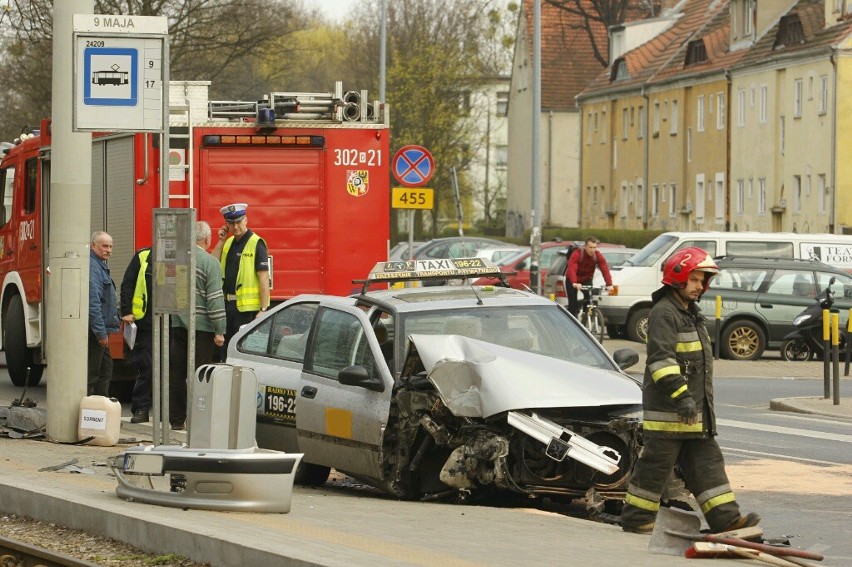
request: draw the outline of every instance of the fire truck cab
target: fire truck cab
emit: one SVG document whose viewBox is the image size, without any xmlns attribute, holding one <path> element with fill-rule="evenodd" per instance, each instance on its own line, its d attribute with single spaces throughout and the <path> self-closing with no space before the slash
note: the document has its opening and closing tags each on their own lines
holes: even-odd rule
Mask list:
<svg viewBox="0 0 852 567">
<path fill-rule="evenodd" d="M 113 237 L 114 246 L 109 265 L 117 287 L 135 250 L 151 244 L 153 208 L 161 207 L 190 207 L 216 231 L 224 222 L 218 209 L 233 202 L 248 203 L 249 228 L 265 239 L 269 250 L 271 297 L 277 302 L 304 293 L 347 295 L 355 291 L 352 282 L 386 256 L 390 234 L 389 143 L 387 108 L 380 101 L 368 102 L 366 91 L 344 93 L 340 82 L 331 93 L 274 92 L 254 101 L 209 101 L 207 81 L 179 81 L 170 83 L 169 183 L 168 202 L 162 204 L 159 186 L 159 136 L 141 133 L 94 134 L 92 138 L 91 232 L 103 229 Z M 38 384 L 47 361 L 45 354 L 45 310 L 50 180 L 50 120 L 42 120 L 41 129 L 0 147 L 0 186 L 3 192 L 0 210 L 0 325 L 9 374 L 15 385 Z M 122 358 L 123 345 L 120 333 L 110 339 L 114 358 Z"/>
</svg>

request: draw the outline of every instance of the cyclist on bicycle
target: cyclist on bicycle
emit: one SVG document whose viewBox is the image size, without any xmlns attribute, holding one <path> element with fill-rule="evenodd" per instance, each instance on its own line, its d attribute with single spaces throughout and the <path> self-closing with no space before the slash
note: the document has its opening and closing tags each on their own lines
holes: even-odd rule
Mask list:
<svg viewBox="0 0 852 567">
<path fill-rule="evenodd" d="M 578 299 L 578 291 L 585 285 L 592 285 L 595 269 L 599 269 L 605 281 L 607 291 L 612 291 L 612 279 L 609 267 L 604 257 L 597 249 L 599 240 L 592 236 L 588 236 L 585 241 L 583 247 L 575 249 L 568 258 L 566 273 L 566 288 L 568 300 L 568 309 L 571 314 L 578 318 L 581 305 Z"/>
</svg>

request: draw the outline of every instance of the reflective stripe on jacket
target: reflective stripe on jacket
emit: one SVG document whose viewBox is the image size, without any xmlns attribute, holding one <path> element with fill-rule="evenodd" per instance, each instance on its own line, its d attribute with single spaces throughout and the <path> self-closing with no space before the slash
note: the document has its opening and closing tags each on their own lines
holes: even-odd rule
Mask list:
<svg viewBox="0 0 852 567">
<path fill-rule="evenodd" d="M 263 240 L 256 234 L 252 234 L 243 249 L 239 262 L 238 272 L 235 284 L 236 305 L 238 311 L 243 312 L 260 311 L 260 286 L 255 267 L 257 243 Z M 220 259 L 221 270 L 224 277 L 227 256 L 234 239 L 233 235 L 225 241 Z"/>
<path fill-rule="evenodd" d="M 673 290 L 663 295 L 656 303 L 649 314 L 648 327 L 647 364 L 644 377 L 643 402 L 644 423 L 643 427 L 645 436 L 677 438 L 693 438 L 716 434 L 712 380 L 713 362 L 711 342 L 700 310 L 694 303 L 687 309 L 680 306 L 672 294 L 677 292 Z M 676 409 L 677 399 L 687 393 L 692 396 L 699 411 L 698 422 L 692 426 L 680 422 Z"/>
<path fill-rule="evenodd" d="M 137 320 L 144 318 L 147 311 L 149 297 L 147 288 L 146 273 L 148 265 L 148 258 L 150 254 L 150 249 L 146 249 L 141 251 L 138 255 L 140 266 L 137 277 L 132 302 L 132 313 Z"/>
</svg>

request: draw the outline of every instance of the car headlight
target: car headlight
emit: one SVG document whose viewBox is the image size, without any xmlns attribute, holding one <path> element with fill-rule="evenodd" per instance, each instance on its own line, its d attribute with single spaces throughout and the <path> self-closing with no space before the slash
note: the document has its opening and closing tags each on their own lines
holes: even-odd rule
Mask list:
<svg viewBox="0 0 852 567">
<path fill-rule="evenodd" d="M 793 323 L 794 326 L 799 326 L 806 322 L 807 321 L 812 318 L 812 314 L 802 314 L 794 318 Z"/>
</svg>

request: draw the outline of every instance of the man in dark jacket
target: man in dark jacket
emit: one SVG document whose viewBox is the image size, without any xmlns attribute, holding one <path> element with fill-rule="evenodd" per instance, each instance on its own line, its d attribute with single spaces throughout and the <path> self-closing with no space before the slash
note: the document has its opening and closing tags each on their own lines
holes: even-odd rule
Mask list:
<svg viewBox="0 0 852 567">
<path fill-rule="evenodd" d="M 585 241 L 582 249 L 578 248 L 571 253 L 568 259 L 566 271 L 566 289 L 568 300 L 568 311 L 577 318 L 581 307 L 578 297 L 578 291 L 585 285 L 592 285 L 595 269 L 599 269 L 604 278 L 607 290 L 612 291 L 612 277 L 606 260 L 597 249 L 599 242 L 597 238 L 589 236 Z"/>
<path fill-rule="evenodd" d="M 647 357 L 643 393 L 643 433 L 645 444 L 630 481 L 621 517 L 623 531 L 647 534 L 653 530 L 662 495 L 676 463 L 682 472 L 686 486 L 696 498 L 712 532 L 719 532 L 757 525 L 760 518 L 755 512 L 742 516 L 725 472 L 723 456 L 715 438 L 717 434 L 713 398 L 711 342 L 701 313 L 696 303 L 707 289 L 712 276 L 719 271 L 714 261 L 703 249 L 692 247 L 675 253 L 666 263 L 661 288 L 652 294 L 653 306 L 649 315 Z"/>
<path fill-rule="evenodd" d="M 90 248 L 89 314 L 88 353 L 88 395 L 108 396 L 109 384 L 111 379 L 113 364 L 109 346 L 109 334 L 119 331 L 119 325 L 116 292 L 107 262 L 112 253 L 113 239 L 107 232 L 99 231 L 92 234 Z"/>
<path fill-rule="evenodd" d="M 124 274 L 120 289 L 121 318 L 126 325 L 135 324 L 137 328 L 135 341 L 129 357 L 137 369 L 137 376 L 134 386 L 131 401 L 131 423 L 149 422 L 149 413 L 152 403 L 152 316 L 150 315 L 152 282 L 151 277 L 152 261 L 150 257 L 151 247 L 146 247 L 138 251 L 131 260 Z"/>
</svg>

